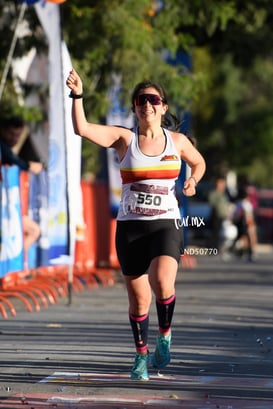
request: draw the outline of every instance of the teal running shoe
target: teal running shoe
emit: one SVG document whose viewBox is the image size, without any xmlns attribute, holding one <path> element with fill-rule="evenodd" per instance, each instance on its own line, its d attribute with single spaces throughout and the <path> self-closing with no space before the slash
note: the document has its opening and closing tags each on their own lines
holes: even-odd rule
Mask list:
<svg viewBox="0 0 273 409">
<path fill-rule="evenodd" d="M 171 333 L 169 336 L 165 336 L 161 335 L 158 336 L 156 344 L 156 348 L 151 360 L 152 366 L 157 369 L 161 369 L 167 366 L 169 363 L 171 359 L 170 351 L 171 339 Z"/>
<path fill-rule="evenodd" d="M 149 378 L 148 370 L 149 358 L 149 353 L 147 353 L 147 355 L 136 353 L 133 367 L 131 371 L 131 379 L 140 380 L 148 380 Z"/>
</svg>

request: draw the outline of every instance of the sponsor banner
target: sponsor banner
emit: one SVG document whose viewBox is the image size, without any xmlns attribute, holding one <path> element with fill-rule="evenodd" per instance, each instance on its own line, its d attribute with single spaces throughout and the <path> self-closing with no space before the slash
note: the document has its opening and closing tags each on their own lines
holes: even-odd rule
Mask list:
<svg viewBox="0 0 273 409">
<path fill-rule="evenodd" d="M 48 232 L 49 226 L 48 199 L 48 176 L 47 171 L 43 170 L 39 175 L 30 174 L 29 185 L 29 214 L 31 218 L 39 224 L 40 229 L 41 233 L 36 245 L 33 245 L 28 254 L 28 266 L 31 268 L 39 266 L 47 266 L 49 263 L 49 245 Z"/>
<path fill-rule="evenodd" d="M 19 183 L 19 173 L 20 171 L 18 167 L 14 165 L 15 166 L 2 166 L 1 171 L 2 175 L 1 192 L 1 238 L 0 265 L 0 277 L 5 276 L 8 272 L 15 271 L 23 270 L 23 237 L 22 220 L 21 205 Z"/>
<path fill-rule="evenodd" d="M 68 221 L 67 198 L 66 159 L 65 127 L 64 112 L 63 77 L 62 70 L 62 54 L 60 24 L 60 14 L 58 5 L 49 3 L 43 7 L 40 3 L 34 5 L 39 19 L 48 38 L 49 44 L 49 137 L 49 161 L 48 165 L 49 187 L 49 227 L 48 234 L 50 246 L 49 251 L 49 259 L 55 259 L 63 255 L 68 253 Z"/>
</svg>

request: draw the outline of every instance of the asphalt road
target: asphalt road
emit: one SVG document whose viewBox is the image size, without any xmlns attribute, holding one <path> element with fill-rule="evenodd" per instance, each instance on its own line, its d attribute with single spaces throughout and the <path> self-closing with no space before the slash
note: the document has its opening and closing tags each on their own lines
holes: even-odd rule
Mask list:
<svg viewBox="0 0 273 409">
<path fill-rule="evenodd" d="M 173 325 L 172 362 L 160 375 L 151 369 L 151 380 L 144 382 L 130 381 L 129 375 L 134 355 L 133 341 L 128 319 L 127 295 L 119 272 L 115 286 L 103 286 L 73 294 L 71 306 L 65 297 L 47 308 L 42 307 L 40 312 L 29 312 L 22 306 L 15 317 L 1 319 L 0 342 L 0 408 L 8 409 L 26 406 L 33 409 L 48 408 L 114 408 L 118 409 L 147 407 L 156 408 L 174 407 L 198 409 L 273 408 L 273 253 L 271 247 L 265 251 L 262 247 L 255 263 L 234 260 L 224 263 L 217 255 L 197 256 L 197 267 L 193 269 L 180 269 L 177 281 L 177 301 Z M 156 319 L 154 303 L 151 310 L 149 347 L 153 352 L 156 336 Z"/>
</svg>

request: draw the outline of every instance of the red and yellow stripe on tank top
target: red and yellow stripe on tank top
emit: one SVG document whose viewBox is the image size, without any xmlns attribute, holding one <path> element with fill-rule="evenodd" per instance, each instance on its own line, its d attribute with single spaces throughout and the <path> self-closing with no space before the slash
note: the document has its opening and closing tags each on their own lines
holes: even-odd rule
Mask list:
<svg viewBox="0 0 273 409">
<path fill-rule="evenodd" d="M 181 165 L 180 159 L 176 158 L 176 162 L 173 162 L 174 158 L 172 158 L 172 163 L 169 158 L 169 163 L 160 164 L 157 166 L 144 166 L 137 168 L 121 168 L 120 171 L 122 182 L 123 184 L 132 183 L 142 180 L 155 179 L 175 179 L 179 176 Z"/>
</svg>

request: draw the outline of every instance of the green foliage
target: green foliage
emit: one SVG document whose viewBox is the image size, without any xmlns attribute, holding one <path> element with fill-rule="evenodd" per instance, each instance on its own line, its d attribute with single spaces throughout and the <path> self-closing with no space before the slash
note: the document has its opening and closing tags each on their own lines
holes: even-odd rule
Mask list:
<svg viewBox="0 0 273 409">
<path fill-rule="evenodd" d="M 25 84 L 21 84 L 22 86 L 21 90 L 22 94 L 19 95 L 13 81 L 11 67 L 9 69 L 0 104 L 0 116 L 3 117 L 13 115 L 18 115 L 23 117 L 26 122 L 31 122 L 38 124 L 45 118 L 41 108 L 37 106 L 30 106 L 26 107 L 22 102 L 27 97 L 30 90 Z M 27 7 L 25 11 L 24 17 L 27 23 L 18 28 L 18 34 L 14 51 L 12 57 L 19 58 L 23 56 L 34 47 L 40 52 L 47 51 L 44 35 L 42 31 L 36 15 L 32 7 Z M 19 13 L 22 6 L 17 0 L 10 1 L 0 0 L 0 35 L 1 39 L 0 58 L 0 73 L 1 79 L 7 64 L 7 60 L 10 50 L 18 20 Z M 40 89 L 35 91 L 39 93 Z"/>
<path fill-rule="evenodd" d="M 0 115 L 1 119 L 6 118 L 8 118 L 12 116 L 19 116 L 23 118 L 26 123 L 35 122 L 33 123 L 41 122 L 43 118 L 42 115 L 41 111 L 38 107 L 32 106 L 33 107 L 28 107 L 22 106 L 18 104 L 15 104 L 13 99 L 3 98 L 0 102 Z"/>
<path fill-rule="evenodd" d="M 247 174 L 250 181 L 258 186 L 272 188 L 273 190 L 273 181 L 272 177 L 273 161 L 273 157 L 272 155 L 268 155 L 263 158 L 255 158 L 254 157 L 253 162 L 251 167 L 247 167 L 244 169 L 242 169 L 242 174 Z"/>
<path fill-rule="evenodd" d="M 229 167 L 241 172 L 242 168 L 248 173 L 254 174 L 253 166 L 257 163 L 256 158 L 264 159 L 272 157 L 273 152 L 272 148 L 273 144 L 272 95 L 273 89 L 270 85 L 270 78 L 272 74 L 273 65 L 269 59 L 266 64 L 262 58 L 256 58 L 253 66 L 246 69 L 235 66 L 230 55 L 227 54 L 221 58 L 214 58 L 213 62 L 217 62 L 217 69 L 211 72 L 209 93 L 206 91 L 195 106 L 194 114 L 195 120 L 195 129 L 198 135 L 203 135 L 200 139 L 201 148 L 210 159 L 208 166 L 210 173 L 218 172 L 223 163 L 228 163 Z M 222 160 L 215 166 L 215 157 Z M 199 60 L 205 61 L 201 50 Z M 211 59 L 207 58 L 207 68 L 211 63 Z M 198 51 L 196 51 L 197 60 L 198 62 Z"/>
<path fill-rule="evenodd" d="M 194 129 L 199 141 L 199 147 L 207 158 L 208 176 L 218 172 L 224 168 L 246 173 L 258 184 L 264 186 L 272 184 L 269 170 L 265 168 L 262 176 L 259 164 L 263 163 L 266 168 L 272 161 L 273 154 L 272 135 L 273 130 L 272 113 L 272 96 L 273 88 L 271 79 L 273 67 L 272 54 L 272 46 L 273 36 L 271 25 L 273 14 L 272 1 L 235 2 L 237 11 L 232 20 L 228 24 L 224 32 L 218 28 L 210 38 L 203 35 L 199 37 L 199 45 L 194 51 L 195 70 L 206 71 L 208 87 L 193 106 Z"/>
<path fill-rule="evenodd" d="M 174 98 L 177 105 L 185 107 L 192 95 L 192 91 L 198 89 L 198 77 L 193 77 L 191 72 L 185 70 L 185 67 L 173 67 L 164 61 L 162 54 L 167 49 L 174 58 L 181 45 L 180 37 L 176 34 L 173 25 L 175 18 L 174 14 L 175 10 L 170 9 L 169 14 L 164 14 L 162 10 L 158 10 L 154 1 L 147 0 L 131 1 L 112 1 L 109 8 L 109 1 L 94 1 L 87 6 L 85 1 L 78 0 L 73 2 L 68 2 L 64 4 L 62 13 L 64 25 L 64 35 L 72 55 L 76 62 L 76 67 L 84 78 L 85 94 L 88 99 L 86 108 L 88 112 L 92 112 L 91 118 L 100 118 L 105 116 L 109 104 L 108 93 L 112 83 L 112 73 L 122 76 L 122 103 L 129 108 L 131 92 L 136 83 L 149 78 L 165 83 L 168 87 L 169 95 Z M 163 16 L 165 24 L 161 24 Z M 183 71 L 183 78 L 180 77 Z M 178 89 L 180 89 L 177 99 Z"/>
</svg>

